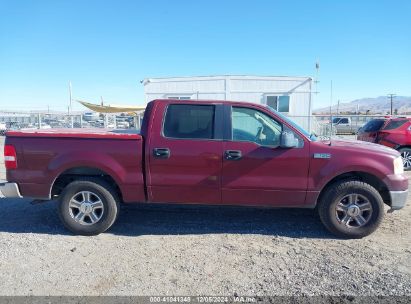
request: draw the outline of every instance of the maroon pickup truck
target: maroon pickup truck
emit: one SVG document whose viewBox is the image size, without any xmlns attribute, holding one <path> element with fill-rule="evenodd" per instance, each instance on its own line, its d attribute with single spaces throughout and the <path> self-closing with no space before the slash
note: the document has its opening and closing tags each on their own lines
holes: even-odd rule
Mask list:
<svg viewBox="0 0 411 304">
<path fill-rule="evenodd" d="M 375 144 L 344 140 L 321 141 L 309 134 L 284 116 L 266 106 L 242 102 L 208 101 L 156 100 L 148 103 L 140 132 L 71 129 L 65 130 L 37 130 L 8 132 L 6 136 L 5 155 L 8 182 L 0 185 L 0 191 L 7 197 L 28 197 L 40 200 L 50 200 L 58 198 L 60 217 L 65 226 L 74 233 L 84 235 L 94 235 L 106 231 L 117 219 L 120 204 L 169 202 L 183 204 L 203 204 L 272 207 L 316 208 L 323 223 L 330 231 L 340 237 L 359 238 L 372 233 L 382 221 L 385 203 L 393 210 L 401 209 L 405 205 L 408 191 L 408 180 L 404 172 L 400 154 L 395 150 Z"/>
</svg>

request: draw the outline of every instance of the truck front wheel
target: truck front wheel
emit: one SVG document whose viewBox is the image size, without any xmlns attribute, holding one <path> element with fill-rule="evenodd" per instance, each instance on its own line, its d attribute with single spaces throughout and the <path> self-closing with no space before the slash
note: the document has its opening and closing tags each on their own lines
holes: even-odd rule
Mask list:
<svg viewBox="0 0 411 304">
<path fill-rule="evenodd" d="M 102 180 L 94 178 L 82 178 L 84 179 L 74 181 L 67 185 L 59 197 L 59 205 L 58 209 L 60 218 L 66 228 L 75 234 L 82 235 L 97 235 L 109 229 L 116 220 L 119 208 L 119 200 L 113 189 L 109 184 Z"/>
<path fill-rule="evenodd" d="M 376 230 L 382 221 L 384 213 L 384 203 L 379 193 L 375 188 L 368 184 L 360 181 L 352 180 L 346 180 L 335 183 L 326 189 L 322 196 L 318 206 L 318 210 L 320 218 L 323 223 L 328 230 L 337 236 L 344 238 L 361 238 L 370 234 Z"/>
</svg>

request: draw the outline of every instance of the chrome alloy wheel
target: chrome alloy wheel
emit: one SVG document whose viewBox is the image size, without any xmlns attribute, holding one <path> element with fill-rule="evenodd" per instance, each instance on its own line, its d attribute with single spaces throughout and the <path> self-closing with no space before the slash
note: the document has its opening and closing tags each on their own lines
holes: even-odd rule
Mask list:
<svg viewBox="0 0 411 304">
<path fill-rule="evenodd" d="M 75 194 L 70 200 L 69 205 L 69 209 L 70 215 L 74 220 L 82 225 L 92 225 L 100 221 L 103 215 L 104 211 L 104 206 L 102 201 L 98 195 L 92 192 L 88 191 L 82 191 Z"/>
<path fill-rule="evenodd" d="M 371 218 L 372 212 L 372 206 L 367 198 L 361 195 L 353 193 L 348 195 L 344 196 L 336 206 L 335 211 L 336 218 L 339 223 L 348 227 L 349 228 L 358 228 L 363 226 L 367 224 Z"/>
<path fill-rule="evenodd" d="M 401 151 L 401 156 L 403 161 L 404 169 L 410 169 L 411 167 L 411 152 L 407 151 L 403 151 L 402 153 Z"/>
</svg>

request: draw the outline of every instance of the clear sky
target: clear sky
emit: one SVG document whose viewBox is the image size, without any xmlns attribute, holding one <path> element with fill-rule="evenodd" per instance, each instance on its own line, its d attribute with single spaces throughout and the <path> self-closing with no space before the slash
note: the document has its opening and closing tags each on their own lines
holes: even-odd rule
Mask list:
<svg viewBox="0 0 411 304">
<path fill-rule="evenodd" d="M 98 103 L 101 95 L 107 103 L 128 104 L 143 104 L 143 88 L 139 80 L 148 77 L 229 74 L 315 76 L 315 61 L 320 60 L 319 94 L 315 98 L 314 107 L 327 106 L 330 101 L 330 83 L 332 79 L 334 102 L 339 99 L 343 102 L 364 97 L 374 97 L 390 93 L 411 96 L 411 1 L 319 0 L 306 1 L 288 0 L 278 1 L 204 0 L 192 1 L 176 0 L 164 1 L 110 0 L 34 0 L 0 0 L 0 109 L 46 109 L 65 110 L 68 103 L 68 81 L 72 82 L 74 97 Z"/>
</svg>

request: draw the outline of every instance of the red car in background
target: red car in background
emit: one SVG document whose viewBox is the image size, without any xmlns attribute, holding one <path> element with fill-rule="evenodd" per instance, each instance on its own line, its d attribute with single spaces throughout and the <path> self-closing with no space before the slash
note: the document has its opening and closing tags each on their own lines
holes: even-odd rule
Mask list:
<svg viewBox="0 0 411 304">
<path fill-rule="evenodd" d="M 379 118 L 373 119 L 369 121 L 362 127 L 358 130 L 357 136 L 357 140 L 365 141 L 369 142 L 376 143 L 377 136 L 379 132 L 384 126 L 388 119 L 389 118 L 380 117 L 382 118 Z"/>
<path fill-rule="evenodd" d="M 358 140 L 372 142 L 390 147 L 400 152 L 402 157 L 405 170 L 411 170 L 411 118 L 378 118 L 370 121 L 359 130 L 357 137 Z"/>
</svg>

